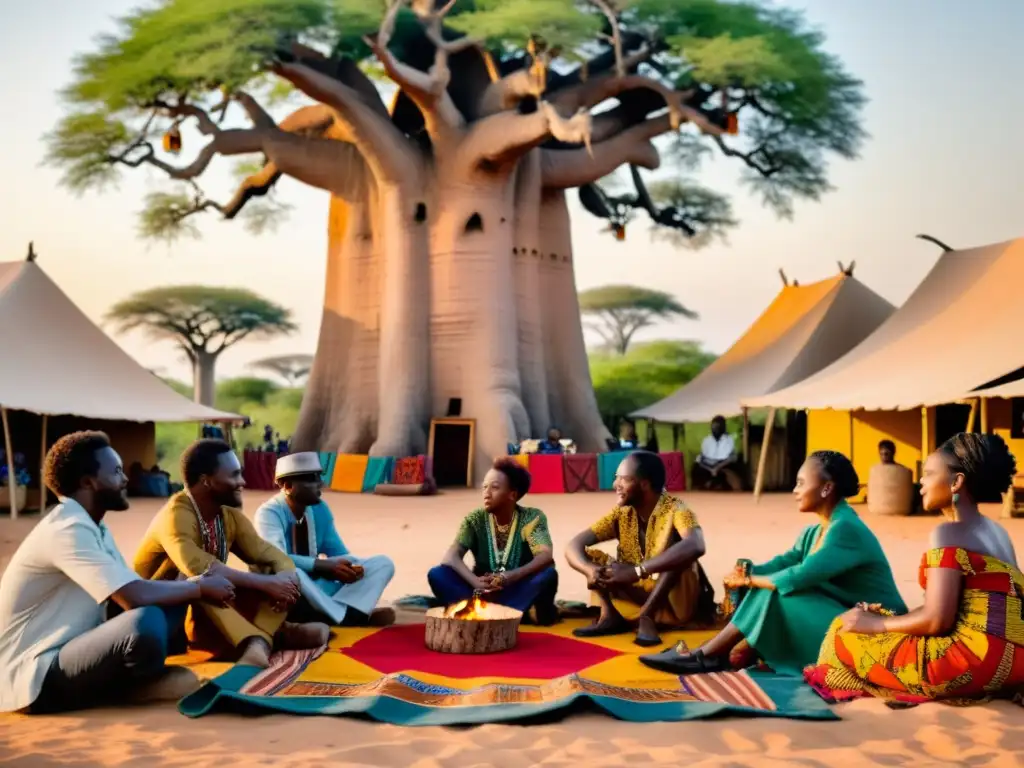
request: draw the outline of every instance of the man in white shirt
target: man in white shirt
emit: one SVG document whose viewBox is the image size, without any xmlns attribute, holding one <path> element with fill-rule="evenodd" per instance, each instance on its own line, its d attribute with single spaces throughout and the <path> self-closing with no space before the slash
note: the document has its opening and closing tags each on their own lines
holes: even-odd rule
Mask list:
<svg viewBox="0 0 1024 768">
<path fill-rule="evenodd" d="M 156 582 L 143 580 L 128 566 L 102 520 L 107 511 L 128 509 L 127 482 L 121 460 L 104 433 L 79 431 L 57 440 L 46 456 L 43 480 L 61 500 L 22 542 L 0 579 L 0 711 L 54 712 L 122 701 L 179 698 L 197 687 L 197 678 L 186 669 L 165 667 L 169 638 L 183 620 L 186 604 L 202 600 L 222 604 L 233 599 L 233 586 L 223 576 L 211 573 L 190 581 Z"/>
<path fill-rule="evenodd" d="M 711 433 L 702 442 L 701 451 L 691 469 L 691 478 L 694 489 L 703 490 L 726 487 L 734 491 L 742 490 L 743 485 L 734 437 L 726 433 L 726 422 L 724 416 L 716 415 L 711 423 Z"/>
</svg>

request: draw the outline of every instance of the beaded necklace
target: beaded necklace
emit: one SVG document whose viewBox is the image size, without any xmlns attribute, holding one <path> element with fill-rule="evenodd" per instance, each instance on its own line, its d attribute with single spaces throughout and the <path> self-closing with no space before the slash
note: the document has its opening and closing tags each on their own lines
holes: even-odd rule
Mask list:
<svg viewBox="0 0 1024 768">
<path fill-rule="evenodd" d="M 503 532 L 507 529 L 506 539 L 503 546 L 499 547 L 498 530 L 494 515 L 488 514 L 489 525 L 488 548 L 489 561 L 493 573 L 505 573 L 516 549 L 516 542 L 518 538 L 518 529 L 519 516 L 517 508 L 508 526 L 502 526 Z"/>
<path fill-rule="evenodd" d="M 197 521 L 204 551 L 216 557 L 222 562 L 226 562 L 228 554 L 226 536 L 222 513 L 219 509 L 211 527 L 200 512 L 199 507 L 190 491 L 185 492 L 193 508 Z"/>
</svg>

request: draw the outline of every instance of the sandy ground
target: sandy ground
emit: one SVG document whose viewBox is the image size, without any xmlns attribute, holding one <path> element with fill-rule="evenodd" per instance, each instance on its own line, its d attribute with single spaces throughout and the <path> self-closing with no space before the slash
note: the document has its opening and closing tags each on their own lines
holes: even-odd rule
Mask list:
<svg viewBox="0 0 1024 768">
<path fill-rule="evenodd" d="M 1024 711 L 1006 702 L 964 709 L 933 705 L 895 712 L 874 701 L 840 706 L 841 722 L 818 723 L 738 718 L 688 723 L 629 724 L 596 714 L 576 714 L 551 723 L 460 728 L 403 728 L 350 718 L 214 715 L 192 722 L 170 706 L 100 711 L 55 717 L 0 716 L 0 766 L 231 766 L 409 766 L 414 768 L 535 765 L 790 766 L 1011 766 L 1024 764 Z M 424 499 L 399 499 L 360 495 L 327 494 L 345 542 L 356 554 L 388 553 L 397 563 L 397 574 L 384 599 L 427 591 L 425 573 L 442 555 L 462 516 L 477 503 L 477 492 L 459 491 Z M 756 506 L 750 496 L 691 494 L 688 499 L 702 522 L 709 548 L 704 564 L 715 582 L 740 557 L 763 560 L 790 546 L 807 520 L 795 512 L 788 495 L 767 496 Z M 899 586 L 911 607 L 920 603 L 916 568 L 936 517 L 868 518 L 890 557 Z M 547 511 L 557 551 L 576 533 L 612 505 L 611 494 L 530 497 L 530 502 Z M 153 502 L 136 501 L 131 511 L 110 516 L 109 523 L 122 550 L 132 554 L 156 508 Z M 0 570 L 35 521 L 32 517 L 16 521 L 0 519 Z M 562 573 L 561 597 L 585 599 L 585 587 L 558 557 Z M 1024 520 L 1006 521 L 1018 551 L 1024 551 Z M 250 514 L 268 494 L 249 492 L 245 507 Z"/>
</svg>

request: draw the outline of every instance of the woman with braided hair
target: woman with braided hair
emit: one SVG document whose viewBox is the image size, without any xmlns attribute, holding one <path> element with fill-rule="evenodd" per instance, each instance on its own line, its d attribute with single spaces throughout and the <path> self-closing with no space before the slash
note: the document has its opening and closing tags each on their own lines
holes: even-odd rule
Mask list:
<svg viewBox="0 0 1024 768">
<path fill-rule="evenodd" d="M 1003 527 L 979 513 L 978 503 L 995 502 L 1010 488 L 1017 463 L 999 436 L 964 433 L 953 437 L 927 458 L 921 477 L 921 495 L 924 509 L 942 512 L 945 519 L 933 532 L 929 550 L 923 555 L 918 580 L 925 591 L 924 606 L 898 617 L 873 605 L 861 605 L 837 618 L 823 643 L 817 665 L 805 669 L 805 678 L 822 697 L 833 702 L 872 696 L 910 705 L 938 699 L 963 703 L 1021 689 L 1024 684 L 1024 582 L 1010 538 Z"/>
<path fill-rule="evenodd" d="M 679 675 L 718 671 L 731 668 L 730 654 L 746 645 L 752 650 L 744 661 L 760 659 L 775 672 L 796 675 L 817 658 L 822 639 L 835 618 L 861 602 L 877 603 L 901 613 L 906 611 L 880 543 L 845 500 L 859 491 L 859 477 L 846 456 L 830 450 L 812 453 L 798 472 L 794 495 L 799 512 L 818 516 L 818 522 L 802 532 L 791 550 L 759 565 L 742 559 L 724 582 L 727 589 L 736 591 L 736 608 L 729 624 L 711 640 L 692 652 L 679 647 L 640 659 L 648 666 Z"/>
</svg>

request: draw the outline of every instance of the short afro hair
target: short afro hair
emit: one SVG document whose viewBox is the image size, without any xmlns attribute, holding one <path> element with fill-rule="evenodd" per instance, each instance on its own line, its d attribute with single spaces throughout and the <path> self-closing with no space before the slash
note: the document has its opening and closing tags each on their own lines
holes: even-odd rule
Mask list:
<svg viewBox="0 0 1024 768">
<path fill-rule="evenodd" d="M 201 477 L 205 475 L 211 475 L 217 472 L 220 456 L 232 452 L 232 448 L 225 440 L 206 438 L 194 442 L 182 454 L 180 465 L 181 475 L 185 482 L 186 487 L 190 488 L 198 484 Z"/>
<path fill-rule="evenodd" d="M 882 439 L 878 444 L 878 450 L 880 451 L 887 448 L 895 455 L 896 451 L 896 447 L 894 442 L 889 439 Z"/>
<path fill-rule="evenodd" d="M 60 497 L 70 497 L 81 489 L 82 481 L 87 477 L 95 477 L 99 470 L 99 461 L 96 454 L 101 450 L 112 447 L 109 438 L 105 433 L 97 431 L 80 431 L 65 435 L 56 441 L 47 452 L 44 463 L 44 483 L 52 491 Z"/>
<path fill-rule="evenodd" d="M 939 448 L 939 452 L 945 460 L 951 471 L 964 474 L 966 491 L 976 503 L 999 502 L 1010 487 L 1016 474 L 1016 460 L 1001 436 L 972 433 L 960 433 L 950 438 Z"/>
<path fill-rule="evenodd" d="M 518 499 L 522 499 L 528 492 L 530 488 L 532 479 L 529 471 L 513 458 L 503 457 L 494 461 L 492 469 L 505 475 L 509 482 L 510 488 L 517 493 Z"/>
<path fill-rule="evenodd" d="M 824 450 L 812 453 L 808 458 L 816 461 L 820 464 L 825 478 L 834 484 L 836 496 L 840 499 L 847 499 L 857 495 L 860 490 L 860 479 L 851 461 L 843 454 L 836 451 Z"/>
<path fill-rule="evenodd" d="M 630 453 L 628 458 L 634 462 L 636 477 L 648 481 L 653 492 L 659 494 L 664 491 L 666 479 L 666 472 L 664 464 L 660 456 L 650 451 L 638 450 Z"/>
</svg>

